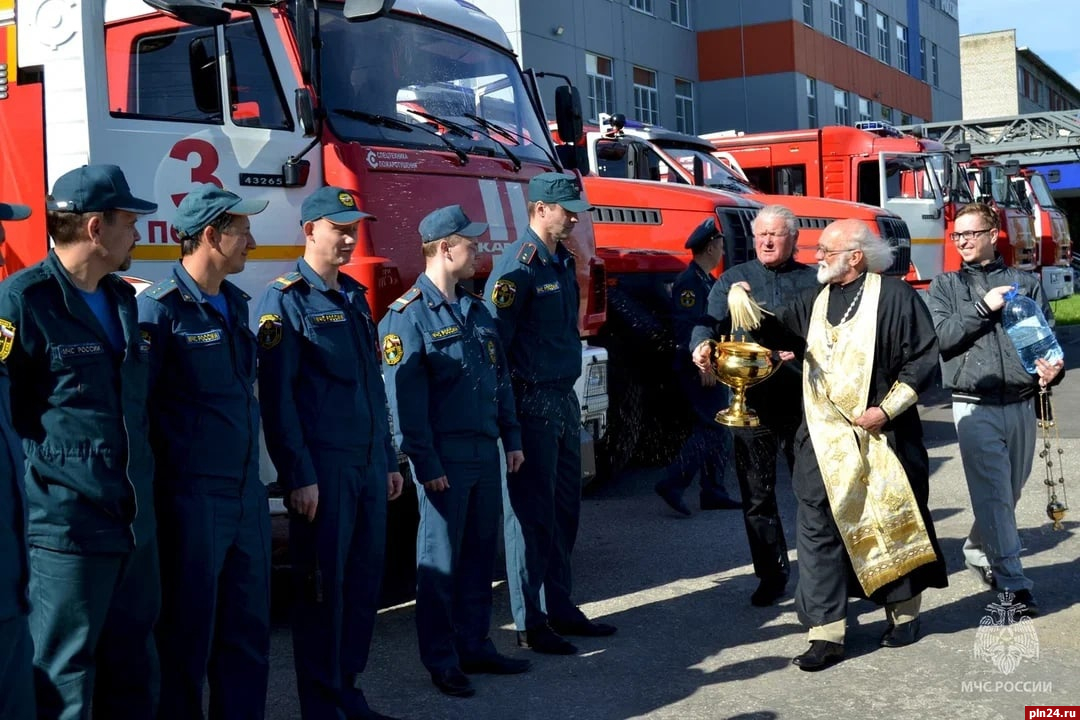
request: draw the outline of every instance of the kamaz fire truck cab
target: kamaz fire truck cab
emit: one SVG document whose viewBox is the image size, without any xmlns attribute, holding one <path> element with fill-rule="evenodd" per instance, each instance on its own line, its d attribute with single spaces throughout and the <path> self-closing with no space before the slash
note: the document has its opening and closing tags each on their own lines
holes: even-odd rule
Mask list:
<svg viewBox="0 0 1080 720">
<path fill-rule="evenodd" d="M 164 277 L 179 254 L 179 242 L 169 226 L 176 206 L 195 183 L 212 183 L 270 203 L 266 211 L 251 218 L 258 247 L 249 254 L 246 270 L 232 279 L 256 299 L 272 279 L 291 269 L 305 248 L 298 215 L 302 200 L 316 188 L 330 183 L 352 191 L 360 208 L 379 219 L 361 226 L 358 247 L 346 271 L 364 283 L 376 318 L 415 280 L 423 265 L 417 222 L 436 207 L 457 203 L 474 219 L 489 223 L 489 232 L 479 238 L 477 288 L 491 269 L 493 259 L 528 226 L 524 188 L 535 174 L 563 170 L 549 136 L 533 75 L 520 69 L 504 32 L 495 21 L 468 3 L 451 0 L 291 0 L 285 1 L 142 0 L 15 0 L 0 7 L 0 196 L 34 206 L 32 219 L 10 227 L 3 249 L 9 273 L 42 259 L 50 248 L 44 223 L 46 190 L 60 174 L 87 163 L 119 164 L 138 195 L 156 200 L 159 212 L 140 218 L 131 274 L 150 281 Z M 581 336 L 594 335 L 606 318 L 604 265 L 595 256 L 592 222 L 584 215 L 568 242 L 576 255 L 581 295 Z M 581 405 L 583 465 L 591 473 L 593 440 L 605 434 L 608 407 L 606 349 L 586 345 L 578 394 Z M 416 509 L 399 502 L 391 508 L 391 528 L 397 515 L 399 556 L 386 564 L 409 567 Z M 273 469 L 264 463 L 263 480 L 273 480 Z"/>
<path fill-rule="evenodd" d="M 1071 236 L 1065 212 L 1057 206 L 1047 182 L 1055 182 L 1056 178 L 1048 178 L 1040 172 L 1027 168 L 1019 168 L 1018 173 L 1011 178 L 1015 190 L 1025 211 L 1032 217 L 1036 234 L 1039 239 L 1039 272 L 1044 291 L 1049 299 L 1060 299 L 1072 295 L 1074 291 L 1074 274 L 1071 266 L 1072 254 Z M 1051 175 L 1060 171 L 1052 170 Z M 1011 167 L 1008 161 L 1005 167 Z"/>
</svg>

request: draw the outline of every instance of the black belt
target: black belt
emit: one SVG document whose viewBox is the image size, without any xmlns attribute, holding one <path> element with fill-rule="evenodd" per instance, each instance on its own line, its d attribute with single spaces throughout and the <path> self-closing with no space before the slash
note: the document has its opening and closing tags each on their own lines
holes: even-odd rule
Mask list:
<svg viewBox="0 0 1080 720">
<path fill-rule="evenodd" d="M 1023 402 L 1031 398 L 1036 394 L 1036 390 L 1030 388 L 1017 392 L 1005 392 L 986 395 L 958 392 L 952 392 L 952 400 L 955 402 L 962 402 L 975 404 L 999 406 Z"/>
</svg>

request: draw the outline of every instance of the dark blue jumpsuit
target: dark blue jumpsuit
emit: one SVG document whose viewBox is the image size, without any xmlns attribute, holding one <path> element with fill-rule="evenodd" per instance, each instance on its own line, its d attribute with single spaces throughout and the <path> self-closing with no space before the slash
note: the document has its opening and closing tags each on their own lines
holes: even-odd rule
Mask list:
<svg viewBox="0 0 1080 720">
<path fill-rule="evenodd" d="M 485 290 L 485 300 L 493 312 L 508 358 L 526 460 L 518 473 L 508 474 L 506 483 L 505 524 L 506 559 L 513 614 L 519 631 L 543 626 L 549 619 L 574 623 L 583 617 L 571 600 L 571 554 L 577 535 L 581 503 L 580 406 L 573 387 L 581 372 L 582 350 L 578 329 L 579 292 L 573 254 L 560 242 L 553 256 L 530 228 L 498 258 Z"/>
<path fill-rule="evenodd" d="M 376 332 L 363 286 L 344 274 L 339 275 L 340 290 L 331 290 L 302 258 L 295 270 L 272 282 L 258 303 L 259 388 L 267 447 L 285 493 L 317 483 L 320 496 L 314 522 L 294 512 L 290 516 L 290 547 L 297 588 L 293 625 L 294 654 L 302 716 L 307 720 L 350 718 L 369 711 L 358 680 L 366 665 L 379 599 L 386 543 L 388 472 L 397 470 L 397 457 L 389 434 L 387 402 L 380 371 Z"/>
<path fill-rule="evenodd" d="M 23 479 L 24 461 L 21 445 L 11 425 L 9 383 L 6 366 L 0 363 L 0 717 L 12 720 L 35 720 L 32 662 L 33 648 L 27 616 L 30 610 L 27 591 L 29 569 L 26 543 L 27 513 Z M 6 355 L 4 348 L 5 338 L 0 337 L 0 357 Z"/>
<path fill-rule="evenodd" d="M 494 320 L 480 298 L 459 287 L 455 308 L 425 274 L 421 274 L 415 286 L 392 305 L 380 324 L 386 367 L 386 383 L 400 445 L 412 462 L 419 497 L 420 519 L 417 542 L 417 585 L 416 618 L 421 659 L 430 672 L 442 671 L 496 652 L 489 636 L 492 602 L 491 588 L 502 507 L 501 474 L 498 439 L 507 452 L 521 450 L 521 438 L 509 376 Z M 427 490 L 422 484 L 446 476 L 450 487 L 441 491 Z"/>
<path fill-rule="evenodd" d="M 691 335 L 695 326 L 706 315 L 708 295 L 716 280 L 696 262 L 691 262 L 688 268 L 677 277 L 672 286 L 672 314 L 676 344 L 675 370 L 681 388 L 693 414 L 693 425 L 691 434 L 668 470 L 668 478 L 672 485 L 685 490 L 691 483 L 695 474 L 700 472 L 701 499 L 726 497 L 723 480 L 727 459 L 731 451 L 731 435 L 724 426 L 715 421 L 716 414 L 727 406 L 729 398 L 727 387 L 719 383 L 711 387 L 702 386 L 699 371 L 692 361 Z"/>
<path fill-rule="evenodd" d="M 161 551 L 163 601 L 162 618 L 157 630 L 162 661 L 161 719 L 201 719 L 204 679 L 210 679 L 210 717 L 225 720 L 264 717 L 268 675 L 270 533 L 267 494 L 258 472 L 258 405 L 254 393 L 256 355 L 255 338 L 248 326 L 247 295 L 227 281 L 219 289 L 227 304 L 228 317 L 223 317 L 209 302 L 179 261 L 170 276 L 139 295 L 139 322 L 150 347 L 150 418 L 157 469 L 155 481 Z"/>
<path fill-rule="evenodd" d="M 152 631 L 161 605 L 152 488 L 154 465 L 147 432 L 147 343 L 140 337 L 133 287 L 114 275 L 106 275 L 98 285 L 118 316 L 125 346 L 118 351 L 53 252 L 45 260 L 10 277 L 0 285 L 0 316 L 13 336 L 5 362 L 10 375 L 12 420 L 26 455 L 25 478 L 28 512 L 30 631 L 34 642 L 35 688 L 38 718 L 89 718 L 92 703 L 94 718 L 153 718 L 157 707 L 158 661 Z"/>
</svg>

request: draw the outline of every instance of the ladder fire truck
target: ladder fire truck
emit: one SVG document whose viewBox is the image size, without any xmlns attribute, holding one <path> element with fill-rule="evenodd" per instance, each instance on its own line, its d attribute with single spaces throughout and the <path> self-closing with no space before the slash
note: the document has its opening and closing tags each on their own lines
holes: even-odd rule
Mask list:
<svg viewBox="0 0 1080 720">
<path fill-rule="evenodd" d="M 1073 254 L 1069 218 L 1065 210 L 1080 212 L 1076 191 L 1063 191 L 1072 197 L 1057 200 L 1051 186 L 1060 182 L 1063 170 L 1072 175 L 1080 149 L 1080 122 L 1075 111 L 1036 113 L 1005 117 L 914 125 L 901 128 L 947 147 L 973 156 L 985 167 L 991 164 L 1008 169 L 1007 174 L 1023 209 L 1032 216 L 1035 232 L 1039 239 L 1039 271 L 1044 288 L 1050 298 L 1066 297 L 1074 292 L 1074 273 L 1070 265 Z"/>
</svg>

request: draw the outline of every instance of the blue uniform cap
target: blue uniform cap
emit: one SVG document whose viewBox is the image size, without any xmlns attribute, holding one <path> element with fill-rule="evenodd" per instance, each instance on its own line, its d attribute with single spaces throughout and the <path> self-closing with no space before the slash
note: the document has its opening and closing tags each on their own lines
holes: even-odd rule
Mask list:
<svg viewBox="0 0 1080 720">
<path fill-rule="evenodd" d="M 470 238 L 479 236 L 488 230 L 487 223 L 470 221 L 460 205 L 452 205 L 437 209 L 426 216 L 419 224 L 419 231 L 423 244 L 445 238 L 455 234 Z"/>
<path fill-rule="evenodd" d="M 335 224 L 342 225 L 350 224 L 366 218 L 376 220 L 374 216 L 357 209 L 355 200 L 349 192 L 339 187 L 327 186 L 315 191 L 305 199 L 301 207 L 301 225 L 324 218 Z"/>
<path fill-rule="evenodd" d="M 51 193 L 52 200 L 47 203 L 48 210 L 77 213 L 102 212 L 112 210 L 126 211 L 138 214 L 148 214 L 157 211 L 157 204 L 149 201 L 137 198 L 132 194 L 122 170 L 116 165 L 86 165 L 64 174 L 56 180 Z"/>
<path fill-rule="evenodd" d="M 179 205 L 172 224 L 181 238 L 198 236 L 209 225 L 226 212 L 231 215 L 255 215 L 266 209 L 268 200 L 246 200 L 234 193 L 211 184 L 201 184 L 185 196 Z"/>
<path fill-rule="evenodd" d="M 686 241 L 684 247 L 694 252 L 702 251 L 708 243 L 715 238 L 722 237 L 722 233 L 717 227 L 714 218 L 708 218 L 694 229 Z"/>
<path fill-rule="evenodd" d="M 537 175 L 530 180 L 528 188 L 528 201 L 533 202 L 539 202 L 558 204 L 570 212 L 584 212 L 593 209 L 588 203 L 581 198 L 581 192 L 577 183 L 574 179 L 561 173 L 550 172 Z"/>
<path fill-rule="evenodd" d="M 0 202 L 0 221 L 13 221 L 22 220 L 28 218 L 31 213 L 31 209 L 27 206 L 16 204 L 11 204 Z"/>
</svg>

